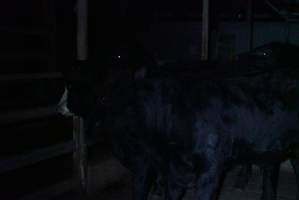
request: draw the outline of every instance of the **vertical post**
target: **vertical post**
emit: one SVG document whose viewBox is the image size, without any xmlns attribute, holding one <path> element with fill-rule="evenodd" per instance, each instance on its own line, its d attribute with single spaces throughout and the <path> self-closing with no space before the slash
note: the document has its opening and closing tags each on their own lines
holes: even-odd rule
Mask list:
<svg viewBox="0 0 299 200">
<path fill-rule="evenodd" d="M 87 60 L 88 58 L 88 0 L 77 0 L 77 59 L 81 61 L 83 60 Z"/>
<path fill-rule="evenodd" d="M 248 0 L 248 7 L 247 14 L 247 18 L 249 29 L 249 50 L 251 51 L 253 50 L 254 34 L 254 0 Z"/>
<path fill-rule="evenodd" d="M 88 189 L 88 176 L 87 171 L 88 173 L 87 156 L 87 148 L 85 136 L 84 131 L 84 126 L 83 119 L 79 117 L 75 116 L 73 119 L 73 135 L 75 147 L 74 156 L 74 169 L 77 186 L 79 187 L 79 191 L 82 196 L 87 195 Z M 83 61 L 88 59 L 88 0 L 77 0 L 77 61 Z"/>
<path fill-rule="evenodd" d="M 203 0 L 202 20 L 202 54 L 201 56 L 202 60 L 206 61 L 208 60 L 210 55 L 209 54 L 210 48 L 209 50 L 210 44 L 210 0 Z"/>
<path fill-rule="evenodd" d="M 84 132 L 84 124 L 82 118 L 74 115 L 73 120 L 73 134 L 74 152 L 73 156 L 74 162 L 74 169 L 75 187 L 79 189 L 79 195 L 84 197 L 87 193 L 87 186 L 88 182 L 87 177 L 87 160 L 86 155 L 87 157 L 86 150 L 86 144 Z"/>
</svg>

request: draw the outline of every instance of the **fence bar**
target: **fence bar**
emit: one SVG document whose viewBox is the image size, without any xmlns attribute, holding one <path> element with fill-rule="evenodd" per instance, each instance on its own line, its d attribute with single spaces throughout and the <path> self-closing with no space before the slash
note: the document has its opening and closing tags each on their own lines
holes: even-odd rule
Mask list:
<svg viewBox="0 0 299 200">
<path fill-rule="evenodd" d="M 68 191 L 70 191 L 73 189 L 74 185 L 73 179 L 69 179 L 69 180 L 64 181 L 51 186 L 34 193 L 27 195 L 19 200 L 41 200 L 39 199 L 46 200 L 51 200 L 56 197 Z"/>
<path fill-rule="evenodd" d="M 8 171 L 13 170 L 27 166 L 37 163 L 41 161 L 50 159 L 59 156 L 63 154 L 70 153 L 73 151 L 73 143 L 74 142 L 70 141 L 68 142 L 59 144 L 41 149 L 30 152 L 22 155 L 18 155 L 5 160 L 0 161 L 0 173 L 3 173 Z"/>
<path fill-rule="evenodd" d="M 58 79 L 63 77 L 62 73 L 58 72 L 50 72 L 46 73 L 41 73 L 23 74 L 12 74 L 0 75 L 0 81 L 13 81 L 26 80 L 30 80 L 47 79 Z"/>
<path fill-rule="evenodd" d="M 57 106 L 48 106 L 46 107 L 42 107 L 31 109 L 25 110 L 19 111 L 21 110 L 15 111 L 11 111 L 1 114 L 0 115 L 0 122 L 3 123 L 8 123 L 21 121 L 35 119 L 39 118 L 46 117 L 57 114 Z"/>
</svg>

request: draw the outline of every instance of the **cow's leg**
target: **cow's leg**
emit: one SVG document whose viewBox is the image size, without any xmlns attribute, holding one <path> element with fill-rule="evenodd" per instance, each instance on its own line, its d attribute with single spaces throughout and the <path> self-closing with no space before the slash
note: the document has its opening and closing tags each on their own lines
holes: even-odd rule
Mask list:
<svg viewBox="0 0 299 200">
<path fill-rule="evenodd" d="M 179 200 L 183 199 L 184 196 L 186 192 L 187 188 L 187 185 L 186 187 L 182 187 L 181 185 L 174 183 L 170 181 L 169 183 L 169 180 L 167 185 L 166 192 L 166 199 L 169 200 Z"/>
<path fill-rule="evenodd" d="M 277 190 L 280 166 L 279 162 L 278 164 L 263 166 L 263 180 L 262 193 L 261 200 L 276 200 L 277 198 Z"/>
<path fill-rule="evenodd" d="M 165 187 L 161 176 L 158 176 L 156 180 L 154 181 L 153 186 L 152 192 L 154 195 L 162 197 L 164 193 L 162 192 L 164 192 L 163 189 Z"/>
<path fill-rule="evenodd" d="M 215 200 L 217 197 L 220 187 L 221 178 L 223 174 L 224 170 L 224 165 L 223 167 L 222 163 L 217 160 L 212 160 L 214 161 L 207 161 L 201 162 L 205 167 L 204 171 L 201 173 L 199 175 L 196 182 L 196 186 L 195 199 L 198 200 Z"/>
<path fill-rule="evenodd" d="M 294 172 L 296 177 L 297 191 L 296 199 L 299 200 L 299 159 L 297 158 L 293 158 L 291 159 L 290 159 Z"/>
<path fill-rule="evenodd" d="M 188 161 L 183 158 L 184 156 L 177 155 L 176 161 L 173 160 L 168 163 L 167 178 L 167 187 L 165 192 L 166 194 L 166 199 L 169 200 L 180 200 L 184 197 L 190 183 L 191 183 L 192 179 L 193 178 L 189 175 L 192 169 L 192 167 Z"/>
<path fill-rule="evenodd" d="M 244 164 L 246 165 L 242 165 L 240 170 L 237 175 L 236 180 L 234 184 L 234 187 L 239 189 L 244 190 L 247 185 L 248 185 L 250 177 L 251 177 L 252 171 L 252 164 Z"/>
<path fill-rule="evenodd" d="M 148 196 L 153 182 L 156 178 L 157 177 L 155 171 L 151 167 L 146 165 L 146 163 L 141 163 L 143 164 L 138 167 L 138 170 L 134 171 L 133 182 L 133 190 L 132 192 L 133 200 L 147 200 L 147 198 Z"/>
</svg>

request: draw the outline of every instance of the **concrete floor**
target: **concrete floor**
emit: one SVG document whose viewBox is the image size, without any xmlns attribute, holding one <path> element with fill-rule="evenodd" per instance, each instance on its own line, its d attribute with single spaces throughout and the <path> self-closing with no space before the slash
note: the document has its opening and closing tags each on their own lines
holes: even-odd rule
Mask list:
<svg viewBox="0 0 299 200">
<path fill-rule="evenodd" d="M 130 173 L 116 160 L 111 157 L 108 153 L 101 150 L 95 150 L 91 158 L 89 170 L 89 193 L 91 194 L 89 200 L 131 200 Z M 236 179 L 237 169 L 230 171 L 226 178 L 220 195 L 219 200 L 256 200 L 260 199 L 261 193 L 261 185 L 262 181 L 260 171 L 255 166 L 248 187 L 244 190 L 237 189 L 233 187 L 233 185 Z M 280 175 L 278 193 L 278 200 L 296 200 L 296 180 L 289 162 L 282 164 Z M 66 200 L 70 199 L 74 200 L 79 198 L 73 192 L 54 199 L 57 200 Z M 191 190 L 187 192 L 184 200 L 189 200 L 193 199 L 193 191 Z M 162 200 L 160 196 L 151 195 L 148 200 Z"/>
<path fill-rule="evenodd" d="M 126 170 L 115 160 L 109 159 L 104 162 L 100 165 L 94 166 L 90 169 L 90 192 L 93 194 L 91 200 L 131 200 L 130 187 L 130 176 Z M 244 190 L 237 189 L 233 187 L 233 185 L 237 171 L 237 169 L 231 171 L 228 175 L 226 179 L 220 195 L 220 200 L 255 200 L 260 198 L 261 192 L 261 178 L 260 171 L 256 168 L 254 168 L 253 175 L 250 180 L 248 187 Z M 278 200 L 296 200 L 296 183 L 294 175 L 289 165 L 285 163 L 281 168 L 278 192 Z M 184 199 L 185 200 L 193 199 L 193 191 L 189 190 Z M 149 200 L 161 200 L 160 196 L 151 195 Z"/>
<path fill-rule="evenodd" d="M 250 180 L 248 187 L 243 190 L 237 189 L 233 187 L 233 184 L 236 179 L 236 169 L 230 172 L 225 181 L 225 183 L 220 196 L 220 200 L 224 200 L 235 199 L 253 200 L 260 199 L 261 194 L 261 190 L 262 178 L 260 171 L 255 167 L 253 171 L 253 175 Z M 278 200 L 296 200 L 296 182 L 295 177 L 289 163 L 284 163 L 281 167 L 278 190 Z"/>
</svg>

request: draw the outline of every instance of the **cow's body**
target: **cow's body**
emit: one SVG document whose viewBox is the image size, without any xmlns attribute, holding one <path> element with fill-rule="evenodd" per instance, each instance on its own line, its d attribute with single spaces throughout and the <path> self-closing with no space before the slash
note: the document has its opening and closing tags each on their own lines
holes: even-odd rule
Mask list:
<svg viewBox="0 0 299 200">
<path fill-rule="evenodd" d="M 188 78 L 155 77 L 136 80 L 129 78 L 118 79 L 111 84 L 106 92 L 98 91 L 100 98 L 105 97 L 106 102 L 97 104 L 96 109 L 97 115 L 96 120 L 101 122 L 101 129 L 106 129 L 111 135 L 116 145 L 124 145 L 121 151 L 132 161 L 134 167 L 141 168 L 137 181 L 146 183 L 144 174 L 159 173 L 167 180 L 167 195 L 169 199 L 177 199 L 181 197 L 184 191 L 184 185 L 194 179 L 192 175 L 196 175 L 196 199 L 203 200 L 211 200 L 215 198 L 219 190 L 222 176 L 230 166 L 236 163 L 248 162 L 268 166 L 273 166 L 288 157 L 289 150 L 298 144 L 299 139 L 298 128 L 298 86 L 297 82 L 277 73 L 272 73 L 258 76 L 217 80 L 200 80 L 196 77 Z M 138 188 L 136 193 L 140 193 L 139 199 L 144 199 L 149 186 L 142 184 L 136 184 L 144 188 Z M 76 110 L 73 105 L 81 105 L 77 103 L 71 105 L 70 110 Z"/>
<path fill-rule="evenodd" d="M 168 89 L 163 89 L 163 85 L 157 84 L 156 94 L 152 94 L 151 99 L 144 108 L 151 110 L 144 116 L 150 115 L 149 121 L 150 127 L 146 126 L 146 130 L 151 130 L 163 134 L 167 133 L 171 136 L 166 140 L 182 145 L 184 149 L 188 151 L 188 145 L 193 146 L 188 155 L 194 155 L 199 157 L 200 168 L 206 168 L 207 172 L 203 173 L 198 180 L 198 195 L 198 199 L 210 199 L 217 192 L 217 185 L 220 180 L 221 175 L 232 162 L 250 162 L 258 164 L 267 169 L 268 173 L 265 178 L 271 180 L 275 175 L 277 170 L 276 166 L 283 160 L 288 157 L 289 149 L 298 144 L 298 138 L 297 125 L 298 119 L 298 111 L 295 103 L 291 107 L 284 98 L 297 91 L 297 87 L 294 82 L 286 80 L 281 80 L 277 82 L 264 79 L 266 77 L 261 77 L 260 83 L 256 82 L 260 78 L 254 78 L 243 81 L 220 83 L 208 83 L 207 81 L 191 82 L 188 86 L 185 80 L 179 83 L 177 86 L 170 84 Z M 174 89 L 176 96 L 172 96 L 168 92 Z M 296 95 L 291 97 L 292 101 L 296 99 Z M 266 85 L 259 85 L 266 84 L 268 80 L 272 84 Z M 267 198 L 273 199 L 269 193 Z M 242 89 L 239 84 L 243 84 L 244 88 Z M 190 141 L 183 140 L 190 137 Z M 267 186 L 273 187 L 271 182 Z M 192 85 L 197 82 L 199 85 Z M 181 87 L 184 85 L 188 87 Z"/>
</svg>

